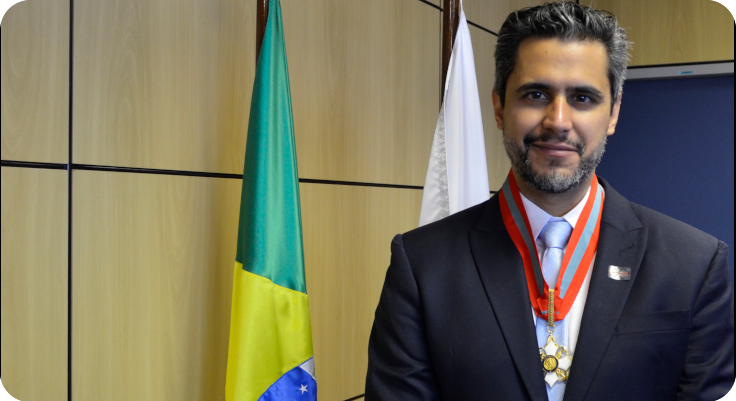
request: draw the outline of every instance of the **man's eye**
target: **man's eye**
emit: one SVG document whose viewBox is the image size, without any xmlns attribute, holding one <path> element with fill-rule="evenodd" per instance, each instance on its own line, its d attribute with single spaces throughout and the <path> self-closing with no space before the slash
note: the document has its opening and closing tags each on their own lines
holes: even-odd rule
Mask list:
<svg viewBox="0 0 736 401">
<path fill-rule="evenodd" d="M 574 98 L 575 101 L 581 103 L 595 103 L 596 101 L 597 100 L 592 97 L 587 95 L 578 95 L 574 96 Z"/>
<path fill-rule="evenodd" d="M 544 98 L 544 94 L 541 92 L 531 92 L 526 95 L 529 99 L 536 100 L 538 100 Z"/>
</svg>

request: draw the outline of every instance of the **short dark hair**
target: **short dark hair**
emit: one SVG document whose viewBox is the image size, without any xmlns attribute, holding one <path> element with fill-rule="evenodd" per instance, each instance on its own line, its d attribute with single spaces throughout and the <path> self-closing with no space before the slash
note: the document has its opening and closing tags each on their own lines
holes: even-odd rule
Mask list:
<svg viewBox="0 0 736 401">
<path fill-rule="evenodd" d="M 610 84 L 613 105 L 622 90 L 629 58 L 628 51 L 631 45 L 623 28 L 619 26 L 616 17 L 607 11 L 597 10 L 570 2 L 560 2 L 558 3 L 549 3 L 513 12 L 507 17 L 499 32 L 495 52 L 496 69 L 494 90 L 499 94 L 502 106 L 505 102 L 505 92 L 508 79 L 515 66 L 519 45 L 523 40 L 531 37 L 556 38 L 565 41 L 573 40 L 582 41 L 599 41 L 605 46 L 608 56 L 608 76 Z"/>
</svg>

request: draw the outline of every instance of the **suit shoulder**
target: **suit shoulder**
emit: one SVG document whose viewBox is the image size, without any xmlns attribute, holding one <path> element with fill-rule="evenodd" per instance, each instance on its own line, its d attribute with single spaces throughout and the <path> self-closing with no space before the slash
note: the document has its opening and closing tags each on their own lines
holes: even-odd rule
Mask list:
<svg viewBox="0 0 736 401">
<path fill-rule="evenodd" d="M 498 208 L 498 201 L 494 209 L 493 199 L 454 214 L 443 219 L 407 232 L 395 238 L 391 255 L 403 253 L 404 262 L 411 270 L 419 286 L 438 290 L 435 286 L 463 277 L 477 276 L 477 270 L 473 261 L 470 239 L 470 232 L 477 228 L 487 213 Z"/>
<path fill-rule="evenodd" d="M 655 239 L 659 239 L 664 241 L 677 243 L 684 242 L 709 249 L 715 250 L 719 245 L 720 241 L 713 236 L 688 224 L 657 211 L 629 201 L 632 209 L 642 224 Z"/>
<path fill-rule="evenodd" d="M 436 242 L 448 237 L 455 237 L 460 234 L 464 234 L 476 225 L 482 214 L 485 207 L 492 200 L 489 200 L 434 222 L 407 232 L 402 235 L 405 243 L 415 243 Z"/>
</svg>

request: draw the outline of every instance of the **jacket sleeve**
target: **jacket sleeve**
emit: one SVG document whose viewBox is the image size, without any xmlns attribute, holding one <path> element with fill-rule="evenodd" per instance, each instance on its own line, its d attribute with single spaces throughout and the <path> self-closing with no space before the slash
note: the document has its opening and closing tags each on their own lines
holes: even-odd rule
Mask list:
<svg viewBox="0 0 736 401">
<path fill-rule="evenodd" d="M 693 400 L 713 401 L 721 398 L 730 391 L 734 383 L 734 304 L 732 280 L 728 263 L 728 246 L 721 241 L 712 259 L 698 296 L 693 306 L 690 335 L 685 365 L 680 378 L 678 388 L 678 401 Z"/>
<path fill-rule="evenodd" d="M 419 288 L 405 252 L 402 236 L 397 234 L 391 243 L 392 255 L 370 337 L 368 351 L 369 356 L 365 395 L 365 401 L 386 400 L 399 400 L 403 401 L 422 400 L 439 400 L 438 390 L 429 354 Z"/>
</svg>

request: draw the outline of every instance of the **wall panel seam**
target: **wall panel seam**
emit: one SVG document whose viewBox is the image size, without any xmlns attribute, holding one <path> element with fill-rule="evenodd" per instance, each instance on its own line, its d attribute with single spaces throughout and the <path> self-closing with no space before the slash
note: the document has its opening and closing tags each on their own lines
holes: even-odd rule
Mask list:
<svg viewBox="0 0 736 401">
<path fill-rule="evenodd" d="M 72 164 L 70 169 L 74 170 L 99 171 L 145 174 L 164 175 L 196 177 L 224 178 L 231 179 L 242 179 L 242 174 L 232 174 L 203 172 L 179 170 L 170 170 L 109 166 L 100 165 Z M 324 184 L 331 185 L 356 186 L 408 189 L 422 190 L 424 186 L 417 186 L 397 184 L 379 183 L 348 181 L 326 180 L 321 179 L 299 178 L 300 183 Z"/>
<path fill-rule="evenodd" d="M 468 24 L 477 28 L 480 29 L 485 32 L 493 35 L 497 37 L 499 35 L 495 32 L 494 32 L 491 30 L 473 22 L 469 20 L 468 19 Z"/>
<path fill-rule="evenodd" d="M 727 63 L 731 62 L 732 63 L 736 60 L 732 59 L 728 59 L 726 60 L 700 61 L 701 62 L 690 62 L 674 63 L 654 64 L 632 65 L 627 66 L 627 69 L 638 69 L 642 68 L 663 67 L 687 66 L 690 65 L 701 65 L 716 64 Z"/>
<path fill-rule="evenodd" d="M 442 11 L 442 7 L 433 3 L 430 2 L 426 0 L 419 0 L 420 2 L 430 6 L 440 11 Z"/>
<path fill-rule="evenodd" d="M 68 168 L 68 164 L 64 163 L 55 163 L 33 162 L 20 161 L 8 160 L 2 160 L 1 165 L 3 167 L 26 168 L 46 169 L 57 170 L 65 170 Z"/>
<path fill-rule="evenodd" d="M 68 109 L 68 164 L 67 168 L 68 174 L 68 190 L 67 194 L 68 206 L 67 235 L 68 271 L 67 284 L 67 325 L 67 400 L 72 401 L 72 311 L 72 225 L 73 195 L 72 191 L 73 141 L 73 107 L 74 41 L 74 0 L 70 0 L 69 9 L 70 34 L 69 35 L 69 79 L 68 94 L 69 98 Z"/>
</svg>

